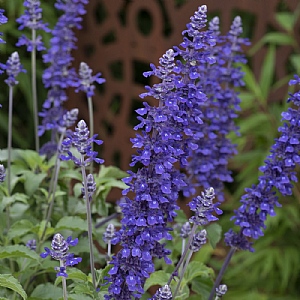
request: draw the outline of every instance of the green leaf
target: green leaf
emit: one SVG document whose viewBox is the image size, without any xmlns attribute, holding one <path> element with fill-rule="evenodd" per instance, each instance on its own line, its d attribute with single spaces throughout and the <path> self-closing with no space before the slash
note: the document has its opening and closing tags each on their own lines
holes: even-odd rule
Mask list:
<svg viewBox="0 0 300 300">
<path fill-rule="evenodd" d="M 193 279 L 199 276 L 205 277 L 209 277 L 212 276 L 213 272 L 213 270 L 202 263 L 198 261 L 190 261 L 188 265 L 185 273 L 183 277 L 186 283 L 190 283 Z"/>
<path fill-rule="evenodd" d="M 81 281 L 86 282 L 88 281 L 88 276 L 80 270 L 75 268 L 68 268 L 67 272 L 68 274 L 67 280 Z M 57 286 L 62 280 L 62 277 L 60 276 L 58 277 L 57 277 L 54 284 Z"/>
<path fill-rule="evenodd" d="M 14 291 L 20 295 L 23 299 L 27 299 L 27 295 L 26 293 L 17 279 L 12 276 L 8 274 L 0 274 L 0 286 L 3 287 L 10 289 Z"/>
<path fill-rule="evenodd" d="M 16 258 L 20 258 L 20 257 L 32 259 L 38 261 L 40 258 L 38 254 L 30 249 L 23 245 L 14 245 L 10 246 L 0 247 L 0 259 L 7 258 L 11 258 L 15 257 Z"/>
<path fill-rule="evenodd" d="M 210 243 L 213 248 L 216 248 L 216 244 L 220 241 L 222 232 L 222 228 L 219 224 L 215 223 L 213 223 L 206 227 L 207 235 L 208 239 Z"/>
<path fill-rule="evenodd" d="M 55 286 L 54 285 L 50 283 L 45 283 L 47 284 L 42 284 L 37 286 L 32 293 L 28 300 L 56 300 L 62 297 L 63 293 L 62 288 Z"/>
<path fill-rule="evenodd" d="M 208 299 L 210 292 L 213 286 L 213 282 L 212 278 L 208 277 L 200 277 L 200 276 L 193 279 L 191 286 L 191 290 L 197 293 L 198 298 L 196 299 L 203 300 L 201 299 L 205 300 Z"/>
<path fill-rule="evenodd" d="M 43 173 L 37 174 L 36 174 L 31 171 L 24 171 L 23 174 L 24 178 L 25 176 L 24 186 L 26 194 L 29 196 L 33 195 L 35 191 L 39 188 L 40 185 L 47 175 Z"/>
<path fill-rule="evenodd" d="M 73 231 L 87 231 L 87 222 L 79 217 L 77 217 L 65 216 L 58 222 L 55 228 L 56 231 L 59 231 L 65 229 L 69 229 Z"/>
<path fill-rule="evenodd" d="M 274 76 L 275 62 L 275 47 L 274 45 L 270 45 L 267 53 L 264 59 L 264 62 L 262 66 L 260 77 L 260 82 L 259 82 L 263 98 L 266 99 L 268 98 L 268 95 L 271 88 L 272 82 Z"/>
<path fill-rule="evenodd" d="M 154 285 L 158 285 L 162 286 L 166 284 L 168 281 L 171 275 L 171 274 L 164 272 L 166 271 L 160 270 L 151 274 L 149 278 L 148 277 L 144 285 L 144 290 L 147 291 L 150 287 Z"/>
<path fill-rule="evenodd" d="M 277 22 L 281 25 L 283 29 L 287 30 L 288 32 L 292 31 L 293 28 L 295 23 L 295 19 L 293 14 L 288 12 L 279 12 L 275 14 L 275 18 Z"/>
<path fill-rule="evenodd" d="M 97 178 L 101 178 L 110 177 L 114 178 L 119 179 L 126 177 L 130 176 L 129 175 L 127 172 L 125 172 L 114 166 L 104 167 L 106 166 L 101 165 L 98 176 Z"/>
<path fill-rule="evenodd" d="M 28 220 L 25 219 L 23 220 L 18 221 L 12 225 L 8 232 L 8 239 L 11 240 L 14 238 L 23 236 L 24 235 L 29 232 L 33 228 L 33 224 Z"/>
<path fill-rule="evenodd" d="M 289 57 L 291 61 L 291 62 L 295 69 L 298 74 L 300 73 L 300 54 L 291 54 Z"/>
<path fill-rule="evenodd" d="M 250 67 L 244 64 L 239 64 L 238 66 L 240 67 L 242 72 L 244 72 L 244 76 L 243 78 L 247 88 L 254 94 L 258 101 L 259 100 L 261 102 L 263 98 L 261 90 L 259 85 L 256 80 L 255 76 L 253 72 L 250 68 Z"/>
</svg>

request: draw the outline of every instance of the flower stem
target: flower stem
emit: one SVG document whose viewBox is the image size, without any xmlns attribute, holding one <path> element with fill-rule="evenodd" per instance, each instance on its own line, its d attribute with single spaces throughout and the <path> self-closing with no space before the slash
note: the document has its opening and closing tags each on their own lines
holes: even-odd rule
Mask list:
<svg viewBox="0 0 300 300">
<path fill-rule="evenodd" d="M 39 145 L 38 126 L 38 109 L 37 96 L 36 77 L 36 48 L 34 45 L 31 54 L 31 71 L 32 79 L 31 77 L 32 91 L 33 111 L 34 124 L 35 144 L 35 148 L 36 152 L 39 152 Z M 33 43 L 35 42 L 36 38 L 36 30 L 32 28 L 32 39 Z"/>
<path fill-rule="evenodd" d="M 168 283 L 166 284 L 170 286 L 170 284 L 172 280 L 176 275 L 180 267 L 184 261 L 187 254 L 189 250 L 189 248 L 192 242 L 193 238 L 193 237 L 198 226 L 199 225 L 194 224 L 191 231 L 188 242 L 187 243 L 185 247 L 185 249 L 182 255 L 173 272 L 169 279 Z"/>
<path fill-rule="evenodd" d="M 11 161 L 12 141 L 12 124 L 13 104 L 13 87 L 11 86 L 9 86 L 9 102 L 8 121 L 8 134 L 7 149 L 8 153 L 7 166 L 7 181 L 8 195 L 11 196 Z"/>
<path fill-rule="evenodd" d="M 175 299 L 177 293 L 180 287 L 181 282 L 183 278 L 183 276 L 185 272 L 189 262 L 192 256 L 193 252 L 191 250 L 188 255 L 185 263 L 182 268 L 181 273 L 180 271 L 179 278 L 180 278 L 175 291 L 173 295 L 173 299 Z"/>
<path fill-rule="evenodd" d="M 232 257 L 236 250 L 235 248 L 231 248 L 228 254 L 227 255 L 222 267 L 217 277 L 213 287 L 209 296 L 208 300 L 212 300 L 215 294 L 216 288 L 219 286 L 223 276 L 229 264 Z"/>
<path fill-rule="evenodd" d="M 62 279 L 63 295 L 63 299 L 66 300 L 68 299 L 67 288 L 66 282 L 66 278 L 63 276 L 62 275 Z M 60 260 L 60 267 L 65 267 L 64 261 L 62 260 Z"/>
<path fill-rule="evenodd" d="M 92 97 L 87 97 L 88 103 L 89 119 L 89 123 L 90 137 L 92 138 L 94 134 L 94 123 L 93 110 L 93 106 Z M 90 164 L 89 169 L 90 174 L 94 173 L 93 172 L 93 159 Z M 91 151 L 93 151 L 93 142 L 91 145 Z"/>
<path fill-rule="evenodd" d="M 86 209 L 87 217 L 88 231 L 88 235 L 90 255 L 90 265 L 92 277 L 93 284 L 95 289 L 96 289 L 96 279 L 94 265 L 93 245 L 92 227 L 91 208 L 90 204 L 92 199 L 89 199 L 87 190 L 87 178 L 86 171 L 84 165 L 84 157 L 85 156 L 81 155 L 81 169 L 83 180 L 84 189 L 85 195 Z"/>
</svg>

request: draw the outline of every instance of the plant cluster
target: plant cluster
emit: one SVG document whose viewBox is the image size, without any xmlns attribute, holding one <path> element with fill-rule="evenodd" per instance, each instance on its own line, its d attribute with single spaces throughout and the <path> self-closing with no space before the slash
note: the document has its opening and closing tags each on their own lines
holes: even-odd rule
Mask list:
<svg viewBox="0 0 300 300">
<path fill-rule="evenodd" d="M 8 147 L 0 152 L 0 222 L 3 229 L 0 235 L 0 256 L 2 267 L 0 278 L 0 299 L 92 299 L 119 300 L 142 299 L 164 300 L 179 299 L 221 299 L 227 292 L 227 286 L 221 283 L 223 275 L 234 253 L 238 250 L 254 251 L 253 241 L 264 235 L 268 215 L 275 216 L 275 207 L 280 207 L 279 195 L 291 195 L 293 186 L 297 179 L 296 168 L 300 161 L 300 114 L 299 110 L 300 92 L 291 94 L 289 100 L 294 105 L 282 113 L 282 125 L 277 129 L 280 133 L 259 171 L 263 172 L 254 186 L 246 188 L 239 207 L 232 218 L 239 229 L 226 231 L 224 241 L 231 248 L 216 279 L 212 268 L 203 263 L 202 253 L 214 248 L 221 238 L 221 226 L 215 223 L 223 212 L 224 186 L 233 182 L 233 177 L 227 163 L 237 152 L 237 147 L 228 136 L 233 133 L 240 135 L 235 120 L 240 109 L 239 89 L 245 85 L 243 78 L 247 61 L 243 52 L 243 45 L 249 45 L 249 41 L 241 36 L 243 31 L 241 17 L 235 17 L 227 34 L 221 35 L 218 16 L 208 22 L 206 4 L 199 7 L 182 33 L 183 42 L 169 50 L 159 59 L 159 65 L 150 64 L 151 69 L 143 75 L 158 77 L 159 83 L 147 87 L 141 98 L 153 97 L 158 101 L 155 107 L 143 101 L 143 107 L 136 110 L 139 124 L 134 128 L 137 132 L 131 146 L 137 149 L 130 165 L 133 169 L 126 172 L 112 166 L 104 166 L 104 160 L 99 157 L 95 146 L 103 143 L 94 132 L 93 99 L 96 84 L 103 84 L 105 80 L 100 73 L 93 75 L 93 70 L 83 61 L 77 73 L 72 64 L 72 52 L 76 47 L 75 29 L 81 29 L 81 23 L 88 0 L 56 0 L 55 7 L 61 14 L 52 30 L 43 20 L 40 0 L 24 0 L 24 14 L 17 19 L 19 30 L 27 30 L 30 34 L 21 35 L 16 46 L 26 46 L 26 50 L 31 53 L 31 70 L 25 70 L 17 51 L 12 53 L 5 64 L 0 64 L 8 89 Z M 19 73 L 28 71 L 31 75 L 31 87 L 34 121 L 35 150 L 12 148 L 12 127 L 14 91 Z M 67 88 L 86 94 L 89 111 L 89 121 L 78 120 L 78 108 L 66 110 L 63 105 L 68 99 Z M 38 113 L 36 59 L 38 51 L 46 51 L 41 57 L 45 66 L 42 78 L 47 94 L 42 110 Z M 114 207 L 105 201 L 112 187 L 121 189 L 123 196 Z M 192 199 L 189 203 L 191 217 L 184 216 L 177 202 L 181 195 Z M 48 142 L 40 147 L 40 137 L 49 130 L 51 137 Z M 51 35 L 49 47 L 45 46 L 40 31 Z M 0 10 L 0 25 L 9 22 L 4 10 Z M 290 85 L 300 84 L 300 79 L 296 74 Z"/>
</svg>

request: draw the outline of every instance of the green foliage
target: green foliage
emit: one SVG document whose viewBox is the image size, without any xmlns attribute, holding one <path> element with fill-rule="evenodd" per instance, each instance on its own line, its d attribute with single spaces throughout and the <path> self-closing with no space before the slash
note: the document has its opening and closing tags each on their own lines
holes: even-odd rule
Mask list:
<svg viewBox="0 0 300 300">
<path fill-rule="evenodd" d="M 22 299 L 26 300 L 27 299 L 27 295 L 26 293 L 19 282 L 12 276 L 7 274 L 0 274 L 0 287 L 2 287 L 10 289 L 14 291 L 19 294 L 22 298 Z"/>
</svg>

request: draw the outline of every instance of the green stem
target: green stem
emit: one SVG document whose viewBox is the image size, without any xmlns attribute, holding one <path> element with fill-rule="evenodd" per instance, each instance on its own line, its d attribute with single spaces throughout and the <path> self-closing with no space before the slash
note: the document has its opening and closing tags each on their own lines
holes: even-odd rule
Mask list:
<svg viewBox="0 0 300 300">
<path fill-rule="evenodd" d="M 208 300 L 212 300 L 215 294 L 216 288 L 219 286 L 223 276 L 227 268 L 232 257 L 236 250 L 235 248 L 231 248 L 228 254 L 227 255 L 222 267 L 218 275 L 213 287 L 209 296 Z"/>
<path fill-rule="evenodd" d="M 89 119 L 89 123 L 90 137 L 92 138 L 94 134 L 94 123 L 93 110 L 93 106 L 92 97 L 87 97 L 88 103 Z M 93 159 L 90 164 L 89 169 L 90 174 L 94 173 L 93 172 Z M 93 142 L 91 145 L 91 151 L 93 151 Z"/>
<path fill-rule="evenodd" d="M 96 279 L 94 265 L 93 245 L 92 227 L 91 208 L 90 204 L 92 199 L 89 199 L 88 193 L 87 190 L 87 178 L 86 171 L 84 165 L 84 157 L 85 156 L 81 155 L 81 169 L 83 181 L 85 197 L 86 207 L 87 218 L 88 230 L 88 235 L 90 255 L 90 265 L 92 277 L 93 284 L 95 289 L 96 289 Z"/>
<path fill-rule="evenodd" d="M 180 287 L 181 281 L 182 283 L 183 276 L 185 272 L 189 262 L 192 256 L 193 252 L 191 251 L 190 251 L 187 257 L 185 264 L 184 264 L 182 269 L 179 275 L 179 279 L 180 278 L 175 291 L 172 297 L 173 297 L 174 300 L 175 298 L 177 293 Z"/>
<path fill-rule="evenodd" d="M 66 278 L 63 276 L 62 275 L 62 279 L 63 295 L 63 299 L 66 300 L 68 299 L 67 288 L 66 282 Z M 60 260 L 60 267 L 65 267 L 64 261 L 62 260 Z"/>
<path fill-rule="evenodd" d="M 189 248 L 192 242 L 193 238 L 193 237 L 198 226 L 199 225 L 194 224 L 191 231 L 188 242 L 187 243 L 185 247 L 185 249 L 182 255 L 173 272 L 169 279 L 168 283 L 166 284 L 170 286 L 170 284 L 172 280 L 175 276 L 180 267 L 183 263 L 189 250 Z"/>
<path fill-rule="evenodd" d="M 37 95 L 36 76 L 36 48 L 34 45 L 31 54 L 31 70 L 32 76 L 31 81 L 32 87 L 32 91 L 33 111 L 34 125 L 35 139 L 35 148 L 36 152 L 39 152 L 39 145 L 38 126 L 38 110 Z M 32 28 L 32 41 L 36 41 L 36 30 Z"/>
<path fill-rule="evenodd" d="M 57 187 L 58 179 L 60 168 L 59 150 L 61 146 L 64 136 L 64 132 L 62 132 L 62 133 L 59 140 L 58 145 L 56 156 L 56 160 L 53 175 L 51 179 L 50 186 L 49 186 L 47 203 L 49 203 L 48 205 L 47 214 L 45 218 L 45 226 L 42 234 L 41 239 L 39 244 L 42 244 L 46 233 L 48 223 L 49 223 L 53 210 L 53 208 L 55 200 L 55 194 Z M 50 203 L 49 202 L 50 196 L 52 196 Z M 40 246 L 41 245 L 39 245 L 38 250 Z"/>
</svg>

